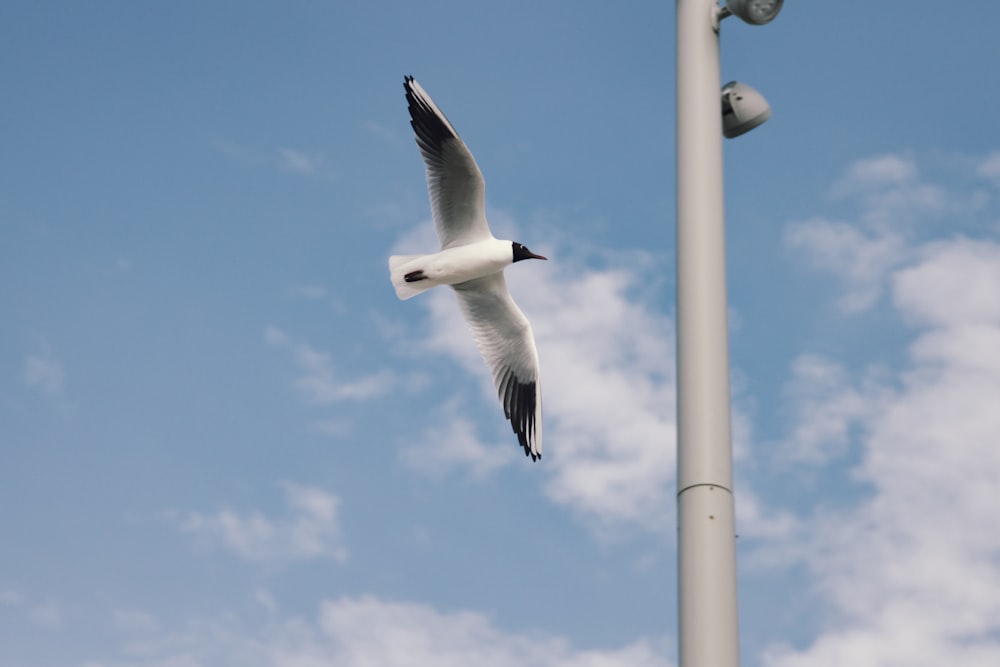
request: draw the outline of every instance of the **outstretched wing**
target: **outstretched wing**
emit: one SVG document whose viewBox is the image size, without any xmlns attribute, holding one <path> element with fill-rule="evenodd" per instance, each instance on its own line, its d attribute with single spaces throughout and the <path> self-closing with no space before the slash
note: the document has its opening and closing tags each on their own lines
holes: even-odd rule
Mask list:
<svg viewBox="0 0 1000 667">
<path fill-rule="evenodd" d="M 454 285 L 461 308 L 480 351 L 492 373 L 500 401 L 520 444 L 533 460 L 540 459 L 542 450 L 542 414 L 538 356 L 530 323 L 513 300 L 506 286 L 503 273 L 499 272 L 480 278 Z"/>
<path fill-rule="evenodd" d="M 426 173 L 433 218 L 442 249 L 486 239 L 492 236 L 486 220 L 484 202 L 485 182 L 473 156 L 445 116 L 413 77 L 406 76 L 404 82 L 409 111 L 418 146 L 426 165 Z"/>
</svg>

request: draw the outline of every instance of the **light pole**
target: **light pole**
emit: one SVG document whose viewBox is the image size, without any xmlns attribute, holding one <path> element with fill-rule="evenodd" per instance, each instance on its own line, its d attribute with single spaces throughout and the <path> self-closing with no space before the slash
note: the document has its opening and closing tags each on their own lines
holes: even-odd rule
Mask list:
<svg viewBox="0 0 1000 667">
<path fill-rule="evenodd" d="M 779 12 L 782 0 L 728 0 L 725 7 L 717 6 L 717 0 L 677 0 L 676 30 L 677 86 L 677 193 L 677 437 L 679 631 L 678 635 L 680 667 L 737 667 L 739 659 L 734 502 L 733 498 L 723 194 L 722 135 L 737 136 L 767 120 L 769 112 L 762 97 L 744 84 L 729 84 L 720 92 L 719 21 L 733 13 L 749 23 L 763 24 Z"/>
</svg>

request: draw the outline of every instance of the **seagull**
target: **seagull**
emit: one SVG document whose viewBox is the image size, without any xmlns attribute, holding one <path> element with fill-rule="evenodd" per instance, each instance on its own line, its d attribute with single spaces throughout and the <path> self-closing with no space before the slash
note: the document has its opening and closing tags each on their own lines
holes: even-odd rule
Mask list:
<svg viewBox="0 0 1000 667">
<path fill-rule="evenodd" d="M 396 255 L 389 258 L 390 277 L 398 298 L 405 300 L 437 285 L 450 285 L 456 294 L 462 311 L 481 354 L 491 371 L 500 402 L 525 455 L 537 461 L 542 453 L 542 414 L 538 356 L 530 323 L 511 297 L 506 285 L 503 270 L 509 265 L 527 259 L 546 259 L 516 241 L 496 239 L 491 232 L 485 214 L 484 179 L 471 153 L 454 128 L 427 93 L 412 76 L 405 76 L 404 86 L 416 142 L 426 165 L 426 175 L 434 224 L 441 244 L 440 252 L 423 255 Z"/>
</svg>

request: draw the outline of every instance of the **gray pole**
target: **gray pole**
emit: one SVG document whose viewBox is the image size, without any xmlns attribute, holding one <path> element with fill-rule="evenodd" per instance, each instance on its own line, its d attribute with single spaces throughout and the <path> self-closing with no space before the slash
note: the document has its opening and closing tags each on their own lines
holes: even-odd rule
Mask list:
<svg viewBox="0 0 1000 667">
<path fill-rule="evenodd" d="M 739 658 L 734 509 L 732 473 L 722 159 L 722 127 L 717 0 L 677 0 L 676 30 L 677 44 L 677 165 L 677 296 L 678 454 L 679 654 L 681 667 L 737 667 Z"/>
</svg>

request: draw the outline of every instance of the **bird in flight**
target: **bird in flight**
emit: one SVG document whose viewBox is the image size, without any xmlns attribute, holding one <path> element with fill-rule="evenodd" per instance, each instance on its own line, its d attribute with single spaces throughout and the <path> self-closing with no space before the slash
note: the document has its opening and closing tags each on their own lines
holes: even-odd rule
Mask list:
<svg viewBox="0 0 1000 667">
<path fill-rule="evenodd" d="M 412 128 L 425 165 L 433 220 L 441 245 L 440 252 L 421 255 L 396 255 L 389 258 L 390 277 L 398 298 L 405 300 L 437 285 L 450 285 L 456 293 L 461 309 L 484 360 L 492 372 L 494 383 L 505 414 L 527 456 L 538 461 L 542 451 L 542 414 L 538 356 L 530 323 L 513 300 L 506 286 L 503 270 L 508 266 L 524 259 L 546 259 L 516 241 L 495 239 L 485 217 L 484 179 L 472 155 L 449 121 L 426 92 L 412 76 L 406 76 L 404 82 Z"/>
</svg>

